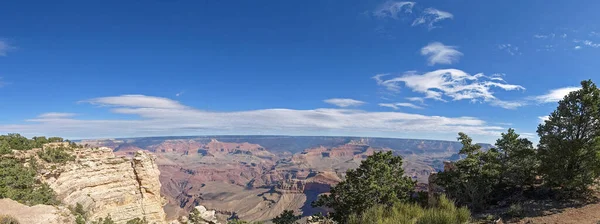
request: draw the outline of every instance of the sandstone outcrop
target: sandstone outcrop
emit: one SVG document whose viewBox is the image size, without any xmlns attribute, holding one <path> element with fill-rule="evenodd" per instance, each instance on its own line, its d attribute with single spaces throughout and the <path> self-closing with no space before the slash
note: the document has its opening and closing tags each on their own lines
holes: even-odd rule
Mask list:
<svg viewBox="0 0 600 224">
<path fill-rule="evenodd" d="M 68 209 L 62 206 L 39 205 L 31 206 L 24 205 L 10 199 L 0 199 L 0 215 L 9 215 L 17 219 L 21 223 L 35 223 L 54 224 L 73 223 L 75 222 L 75 218 Z"/>
<path fill-rule="evenodd" d="M 160 195 L 159 169 L 155 162 L 154 156 L 142 151 L 138 151 L 133 158 L 116 157 L 110 148 L 101 147 L 92 149 L 75 149 L 71 152 L 76 156 L 75 161 L 60 164 L 46 163 L 40 159 L 36 159 L 41 166 L 39 171 L 41 180 L 47 183 L 56 193 L 57 199 L 68 206 L 74 207 L 80 203 L 87 212 L 90 220 L 95 220 L 109 216 L 117 223 L 123 223 L 135 218 L 144 218 L 151 223 L 166 223 L 166 217 L 162 207 L 166 202 Z M 25 151 L 23 157 L 35 156 L 39 149 Z M 46 145 L 45 147 L 53 147 L 57 145 Z"/>
</svg>

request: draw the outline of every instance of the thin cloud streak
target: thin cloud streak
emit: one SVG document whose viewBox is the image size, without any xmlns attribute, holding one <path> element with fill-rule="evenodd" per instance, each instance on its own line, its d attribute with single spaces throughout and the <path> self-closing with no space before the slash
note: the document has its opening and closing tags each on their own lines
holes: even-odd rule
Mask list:
<svg viewBox="0 0 600 224">
<path fill-rule="evenodd" d="M 365 104 L 365 102 L 357 100 L 345 98 L 331 98 L 333 99 L 328 99 L 324 100 L 324 102 L 330 104 L 340 107 L 344 107 L 359 106 Z"/>
<path fill-rule="evenodd" d="M 228 112 L 206 111 L 186 106 L 174 100 L 158 97 L 139 95 L 124 95 L 120 96 L 104 97 L 81 101 L 97 105 L 101 103 L 110 106 L 109 111 L 115 114 L 132 115 L 137 119 L 75 119 L 71 113 L 47 113 L 27 120 L 28 124 L 20 124 L 0 125 L 0 132 L 18 132 L 29 136 L 38 135 L 66 136 L 82 138 L 117 137 L 130 136 L 130 137 L 172 135 L 213 134 L 223 133 L 234 134 L 269 134 L 290 135 L 312 133 L 373 133 L 377 135 L 390 134 L 440 133 L 447 134 L 455 134 L 457 129 L 476 135 L 497 136 L 504 127 L 489 125 L 484 121 L 473 117 L 452 117 L 434 116 L 397 112 L 374 112 L 359 110 L 320 108 L 316 109 L 299 110 L 291 109 L 268 109 Z"/>
</svg>

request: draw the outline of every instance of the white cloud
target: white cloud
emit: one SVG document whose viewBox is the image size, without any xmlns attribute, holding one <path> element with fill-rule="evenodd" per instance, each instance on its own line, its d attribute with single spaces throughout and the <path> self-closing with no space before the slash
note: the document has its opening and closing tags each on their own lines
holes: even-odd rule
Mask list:
<svg viewBox="0 0 600 224">
<path fill-rule="evenodd" d="M 562 87 L 564 88 L 560 88 L 551 90 L 546 94 L 538 96 L 530 97 L 528 98 L 535 101 L 536 101 L 540 103 L 548 103 L 557 102 L 561 100 L 569 93 L 580 89 L 580 87 Z"/>
<path fill-rule="evenodd" d="M 560 36 L 564 39 L 565 38 L 567 38 L 567 34 L 565 33 L 564 33 Z"/>
<path fill-rule="evenodd" d="M 181 91 L 177 93 L 176 92 L 175 96 L 178 97 L 183 95 L 184 93 L 184 91 Z"/>
<path fill-rule="evenodd" d="M 15 47 L 10 45 L 8 42 L 1 40 L 0 41 L 0 56 L 6 56 L 9 51 L 16 49 Z"/>
<path fill-rule="evenodd" d="M 96 98 L 88 100 L 82 102 L 105 106 L 128 107 L 150 108 L 173 109 L 181 109 L 186 107 L 178 102 L 171 100 L 167 98 L 148 96 L 142 95 L 121 95 L 123 96 L 111 97 L 106 97 Z"/>
<path fill-rule="evenodd" d="M 456 51 L 457 47 L 453 46 L 448 46 L 443 44 L 439 42 L 432 42 L 426 46 L 421 49 L 421 55 L 428 57 L 428 65 L 443 64 L 451 64 L 458 61 L 461 56 L 464 54 L 457 50 Z"/>
<path fill-rule="evenodd" d="M 92 138 L 179 135 L 220 134 L 266 134 L 289 135 L 352 135 L 385 136 L 428 135 L 432 133 L 453 136 L 460 130 L 473 135 L 490 136 L 496 137 L 504 128 L 498 126 L 488 125 L 485 121 L 471 117 L 452 117 L 434 116 L 397 112 L 372 112 L 360 110 L 336 109 L 309 109 L 305 110 L 283 109 L 268 109 L 226 112 L 200 110 L 186 106 L 174 100 L 157 97 L 138 95 L 126 95 L 122 96 L 105 97 L 82 101 L 113 106 L 109 109 L 113 113 L 135 116 L 135 119 L 78 119 L 62 114 L 47 115 L 28 120 L 26 124 L 16 124 L 0 125 L 0 133 L 17 132 L 29 136 L 40 135 L 63 136 L 69 138 Z"/>
<path fill-rule="evenodd" d="M 581 46 L 575 46 L 574 49 L 577 50 L 581 49 Z"/>
<path fill-rule="evenodd" d="M 417 102 L 421 102 L 419 103 L 423 104 L 425 99 L 422 97 L 407 97 L 406 99 L 410 101 Z"/>
<path fill-rule="evenodd" d="M 512 44 L 500 44 L 499 46 L 498 44 L 498 49 L 506 51 L 508 54 L 513 55 L 520 55 L 522 54 L 519 49 L 519 47 L 511 45 Z"/>
<path fill-rule="evenodd" d="M 418 106 L 411 103 L 380 103 L 379 106 L 383 107 L 387 107 L 392 108 L 397 110 L 398 109 L 401 107 L 406 107 L 416 109 L 423 109 L 423 107 Z"/>
<path fill-rule="evenodd" d="M 435 23 L 439 22 L 446 19 L 453 19 L 453 14 L 433 8 L 426 8 L 422 13 L 422 15 L 413 21 L 412 26 L 425 25 L 431 30 L 431 29 L 436 28 Z"/>
<path fill-rule="evenodd" d="M 544 39 L 553 38 L 557 35 L 555 33 L 551 33 L 546 35 L 544 34 L 536 34 L 532 37 L 538 39 Z M 566 38 L 566 34 L 564 34 L 565 36 Z"/>
<path fill-rule="evenodd" d="M 538 116 L 539 122 L 539 123 L 543 124 L 545 121 L 549 120 L 549 116 L 540 116 L 539 118 Z"/>
<path fill-rule="evenodd" d="M 398 92 L 400 89 L 400 87 L 395 83 L 388 80 L 383 81 L 382 77 L 389 75 L 391 74 L 378 74 L 372 77 L 375 81 L 376 80 L 377 85 L 383 86 L 388 90 L 394 92 Z"/>
<path fill-rule="evenodd" d="M 374 17 L 383 18 L 387 18 L 398 19 L 398 14 L 401 13 L 405 13 L 409 14 L 412 13 L 412 8 L 414 7 L 415 3 L 416 2 L 402 1 L 387 1 L 379 6 L 372 12 Z"/>
<path fill-rule="evenodd" d="M 63 113 L 55 112 L 51 112 L 49 113 L 45 113 L 38 116 L 38 118 L 45 119 L 50 119 L 54 118 L 58 119 L 63 118 L 67 118 L 76 116 L 76 114 L 74 113 Z"/>
<path fill-rule="evenodd" d="M 596 43 L 592 41 L 588 40 L 580 40 L 576 39 L 572 41 L 575 43 L 580 43 L 585 46 L 596 48 L 600 47 L 600 43 Z"/>
<path fill-rule="evenodd" d="M 323 102 L 327 103 L 340 107 L 361 106 L 359 105 L 361 105 L 365 103 L 365 102 L 357 100 L 344 98 L 334 98 L 330 99 L 323 100 L 325 101 Z"/>
<path fill-rule="evenodd" d="M 515 109 L 527 105 L 527 103 L 523 101 L 508 101 L 498 100 L 497 99 L 489 101 L 490 105 L 495 106 L 497 106 L 506 109 Z"/>
<path fill-rule="evenodd" d="M 415 92 L 424 94 L 424 98 L 432 99 L 442 101 L 447 101 L 443 98 L 449 98 L 454 101 L 461 100 L 482 101 L 491 103 L 492 105 L 506 107 L 516 107 L 516 102 L 509 103 L 504 101 L 499 101 L 493 94 L 490 88 L 499 88 L 507 91 L 520 90 L 526 89 L 519 85 L 515 85 L 490 79 L 498 76 L 497 75 L 490 77 L 484 75 L 480 73 L 475 75 L 470 75 L 458 69 L 442 69 L 423 74 L 419 74 L 413 71 L 407 72 L 402 75 L 389 79 L 383 81 L 382 76 L 375 76 L 378 85 L 383 86 L 392 91 L 399 91 L 401 84 Z"/>
</svg>

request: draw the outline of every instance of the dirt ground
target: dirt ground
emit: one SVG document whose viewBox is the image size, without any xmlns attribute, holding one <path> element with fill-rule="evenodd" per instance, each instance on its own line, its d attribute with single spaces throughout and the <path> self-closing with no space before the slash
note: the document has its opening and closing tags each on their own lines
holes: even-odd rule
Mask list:
<svg viewBox="0 0 600 224">
<path fill-rule="evenodd" d="M 557 213 L 545 216 L 526 218 L 523 219 L 518 222 L 519 223 L 560 224 L 595 224 L 600 223 L 600 203 L 593 204 L 589 204 L 582 207 L 576 208 L 567 208 Z"/>
</svg>

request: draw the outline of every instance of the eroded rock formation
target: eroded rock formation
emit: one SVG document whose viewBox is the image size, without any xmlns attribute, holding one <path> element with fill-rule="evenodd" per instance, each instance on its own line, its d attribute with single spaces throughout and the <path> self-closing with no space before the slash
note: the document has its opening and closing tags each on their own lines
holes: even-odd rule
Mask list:
<svg viewBox="0 0 600 224">
<path fill-rule="evenodd" d="M 110 148 L 101 147 L 93 149 L 74 149 L 72 152 L 77 158 L 73 161 L 62 164 L 45 163 L 42 159 L 37 159 L 40 166 L 40 178 L 50 186 L 57 193 L 57 199 L 67 206 L 75 207 L 79 203 L 88 213 L 90 221 L 109 216 L 117 223 L 122 223 L 135 218 L 145 218 L 151 223 L 166 223 L 165 214 L 162 207 L 166 202 L 160 195 L 159 170 L 152 155 L 142 151 L 137 152 L 133 158 L 116 157 Z M 38 149 L 23 152 L 24 159 L 35 155 Z M 52 144 L 44 147 L 53 147 Z"/>
</svg>

